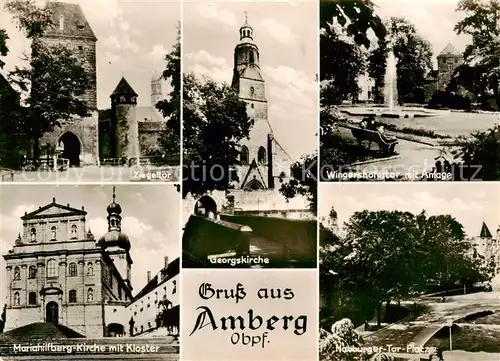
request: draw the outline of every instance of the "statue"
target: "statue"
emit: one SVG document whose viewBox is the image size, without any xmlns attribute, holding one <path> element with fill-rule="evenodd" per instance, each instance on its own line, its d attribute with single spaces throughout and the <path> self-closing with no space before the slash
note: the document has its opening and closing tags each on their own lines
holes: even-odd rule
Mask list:
<svg viewBox="0 0 500 361">
<path fill-rule="evenodd" d="M 129 335 L 132 336 L 133 336 L 134 330 L 135 320 L 134 322 L 133 318 L 132 316 L 129 322 Z"/>
</svg>

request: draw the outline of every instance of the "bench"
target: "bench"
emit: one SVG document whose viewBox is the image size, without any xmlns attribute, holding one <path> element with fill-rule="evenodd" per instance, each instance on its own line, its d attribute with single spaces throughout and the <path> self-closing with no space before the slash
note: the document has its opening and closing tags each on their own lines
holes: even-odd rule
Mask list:
<svg viewBox="0 0 500 361">
<path fill-rule="evenodd" d="M 381 152 L 385 155 L 392 155 L 395 151 L 395 147 L 398 143 L 397 139 L 391 140 L 393 139 L 388 139 L 378 132 L 373 130 L 358 128 L 350 128 L 353 135 L 357 140 L 360 146 L 362 146 L 362 141 L 369 141 L 369 147 L 371 146 L 371 142 L 377 143 Z"/>
</svg>

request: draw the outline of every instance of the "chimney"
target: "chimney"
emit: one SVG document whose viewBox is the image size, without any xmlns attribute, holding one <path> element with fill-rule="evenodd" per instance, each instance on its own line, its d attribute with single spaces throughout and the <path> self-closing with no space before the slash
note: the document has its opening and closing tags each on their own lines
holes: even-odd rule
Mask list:
<svg viewBox="0 0 500 361">
<path fill-rule="evenodd" d="M 148 284 L 151 280 L 151 271 L 147 271 L 147 282 Z"/>
<path fill-rule="evenodd" d="M 169 262 L 168 263 L 169 259 L 168 256 L 165 256 L 164 259 L 164 267 L 166 270 L 167 266 L 168 268 Z"/>
</svg>

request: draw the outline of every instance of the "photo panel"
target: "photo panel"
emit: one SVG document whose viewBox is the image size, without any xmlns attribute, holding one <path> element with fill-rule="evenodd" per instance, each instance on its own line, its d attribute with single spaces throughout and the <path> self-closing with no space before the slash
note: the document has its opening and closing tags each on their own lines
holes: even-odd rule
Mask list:
<svg viewBox="0 0 500 361">
<path fill-rule="evenodd" d="M 181 358 L 185 360 L 213 361 L 252 360 L 317 360 L 317 333 L 315 329 L 317 322 L 317 270 L 263 270 L 259 271 L 245 270 L 230 271 L 222 270 L 209 271 L 192 269 L 183 271 L 183 304 L 181 317 L 182 347 Z"/>
<path fill-rule="evenodd" d="M 2 359 L 60 359 L 68 357 L 77 359 L 109 359 L 179 360 L 180 272 L 180 191 L 174 184 L 79 185 L 62 185 L 57 187 L 45 185 L 9 185 L 0 186 L 1 205 L 0 282 L 1 317 L 0 350 Z"/>
<path fill-rule="evenodd" d="M 500 33 L 497 2 L 475 2 L 470 7 L 461 1 L 384 1 L 362 2 L 321 0 L 319 25 L 321 100 L 320 135 L 320 178 L 324 181 L 464 181 L 476 180 L 491 181 L 499 180 L 500 114 L 499 80 L 496 74 L 498 67 L 498 39 L 490 35 Z"/>
<path fill-rule="evenodd" d="M 21 0 L 1 2 L 0 22 L 7 38 L 0 39 L 7 49 L 0 63 L 0 82 L 5 90 L 0 98 L 2 139 L 0 147 L 1 157 L 2 179 L 17 182 L 44 182 L 65 183 L 88 182 L 180 182 L 180 1 L 130 1 L 66 0 L 62 2 Z"/>
<path fill-rule="evenodd" d="M 312 25 L 317 23 L 318 8 L 315 2 L 280 3 L 227 1 L 210 3 L 193 1 L 183 3 L 183 199 L 183 268 L 316 268 L 317 137 L 318 101 L 317 66 L 317 31 Z"/>
<path fill-rule="evenodd" d="M 402 183 L 388 187 L 382 183 L 359 184 L 353 183 L 324 183 L 320 185 L 321 201 L 319 205 L 320 229 L 320 265 L 319 354 L 320 360 L 440 360 L 493 359 L 500 351 L 498 344 L 498 332 L 500 301 L 499 251 L 500 223 L 500 185 L 496 183 L 454 183 L 450 184 L 438 183 Z"/>
</svg>

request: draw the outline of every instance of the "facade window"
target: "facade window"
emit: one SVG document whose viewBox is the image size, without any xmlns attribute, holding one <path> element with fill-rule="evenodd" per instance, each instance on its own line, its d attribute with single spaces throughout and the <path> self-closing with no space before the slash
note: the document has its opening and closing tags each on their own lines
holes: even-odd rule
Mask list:
<svg viewBox="0 0 500 361">
<path fill-rule="evenodd" d="M 172 294 L 176 294 L 176 280 L 173 280 L 173 287 Z"/>
<path fill-rule="evenodd" d="M 58 275 L 56 260 L 52 260 L 54 259 L 47 261 L 47 277 L 57 277 Z"/>
<path fill-rule="evenodd" d="M 56 228 L 57 227 L 53 226 L 51 228 L 51 240 L 56 240 Z"/>
<path fill-rule="evenodd" d="M 36 305 L 37 303 L 37 296 L 35 292 L 30 292 L 28 297 L 29 299 L 29 304 L 32 305 Z"/>
<path fill-rule="evenodd" d="M 266 152 L 265 148 L 261 146 L 258 151 L 258 163 L 261 164 L 265 164 L 266 162 Z"/>
<path fill-rule="evenodd" d="M 254 104 L 252 102 L 251 107 L 251 109 L 254 109 Z"/>
<path fill-rule="evenodd" d="M 69 268 L 69 277 L 73 277 L 77 276 L 77 267 L 76 263 L 70 263 Z"/>
<path fill-rule="evenodd" d="M 248 164 L 249 162 L 249 154 L 248 149 L 246 146 L 242 146 L 240 153 L 240 162 L 243 164 Z"/>
<path fill-rule="evenodd" d="M 92 276 L 94 274 L 93 265 L 90 261 L 87 265 L 87 274 L 88 276 Z"/>
<path fill-rule="evenodd" d="M 87 292 L 87 302 L 93 302 L 94 298 L 93 289 L 91 288 L 89 288 Z"/>
<path fill-rule="evenodd" d="M 14 269 L 14 274 L 13 279 L 15 280 L 19 280 L 21 279 L 20 274 L 20 268 L 16 266 Z"/>
<path fill-rule="evenodd" d="M 69 302 L 72 303 L 76 303 L 77 301 L 77 295 L 76 290 L 70 290 L 69 293 Z"/>
<path fill-rule="evenodd" d="M 34 228 L 33 227 L 30 231 L 30 238 L 31 242 L 36 242 L 36 229 Z"/>
<path fill-rule="evenodd" d="M 76 225 L 72 225 L 71 228 L 70 238 L 73 239 L 77 239 L 78 237 L 77 227 Z"/>
<path fill-rule="evenodd" d="M 29 267 L 29 270 L 28 275 L 29 279 L 33 279 L 37 277 L 37 270 L 36 266 L 33 265 Z"/>
<path fill-rule="evenodd" d="M 255 92 L 254 87 L 250 87 L 250 96 L 253 97 Z"/>
<path fill-rule="evenodd" d="M 13 300 L 14 306 L 19 306 L 20 304 L 20 296 L 19 292 L 15 292 L 14 294 L 14 298 Z"/>
</svg>

